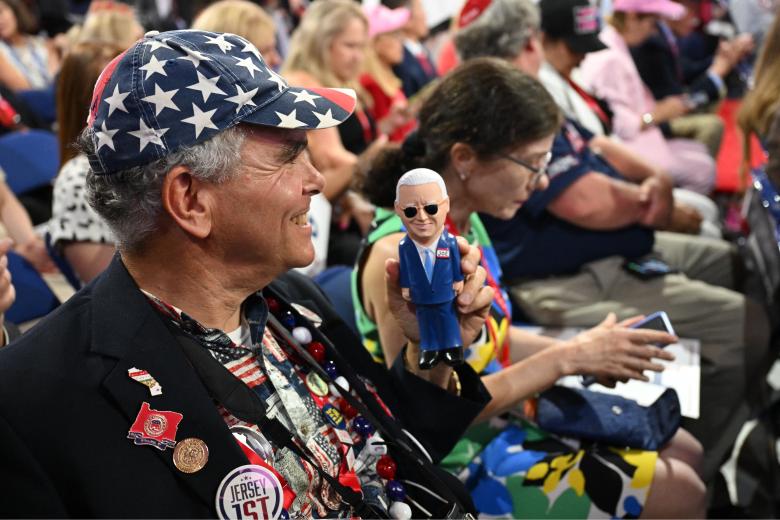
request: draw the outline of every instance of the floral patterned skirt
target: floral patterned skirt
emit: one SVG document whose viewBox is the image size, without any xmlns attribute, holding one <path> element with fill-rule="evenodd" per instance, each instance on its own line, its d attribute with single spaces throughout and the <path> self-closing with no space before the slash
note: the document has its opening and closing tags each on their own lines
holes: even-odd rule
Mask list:
<svg viewBox="0 0 780 520">
<path fill-rule="evenodd" d="M 532 518 L 637 518 L 642 511 L 654 474 L 657 452 L 614 448 L 569 438 L 556 437 L 521 419 L 494 419 L 487 423 L 472 427 L 440 465 L 458 476 L 469 490 L 481 517 Z"/>
</svg>

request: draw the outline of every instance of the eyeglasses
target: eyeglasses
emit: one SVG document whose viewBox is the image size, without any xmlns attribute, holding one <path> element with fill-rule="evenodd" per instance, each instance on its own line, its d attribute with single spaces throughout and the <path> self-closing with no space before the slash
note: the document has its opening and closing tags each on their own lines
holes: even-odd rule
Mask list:
<svg viewBox="0 0 780 520">
<path fill-rule="evenodd" d="M 429 216 L 433 216 L 438 213 L 439 205 L 447 199 L 439 200 L 441 201 L 426 204 L 421 207 Z M 402 209 L 405 216 L 410 219 L 415 217 L 418 213 L 418 206 L 407 206 Z"/>
<path fill-rule="evenodd" d="M 530 180 L 531 186 L 536 186 L 541 179 L 545 174 L 552 157 L 552 152 L 547 152 L 543 157 L 538 166 L 534 166 L 522 160 L 515 158 L 508 154 L 499 154 L 499 156 L 525 168 L 529 170 L 533 174 Z"/>
</svg>

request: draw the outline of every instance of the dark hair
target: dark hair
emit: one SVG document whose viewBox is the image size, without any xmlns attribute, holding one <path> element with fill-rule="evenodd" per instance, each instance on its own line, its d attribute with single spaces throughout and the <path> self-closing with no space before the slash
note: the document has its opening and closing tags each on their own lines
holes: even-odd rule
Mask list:
<svg viewBox="0 0 780 520">
<path fill-rule="evenodd" d="M 480 58 L 466 62 L 447 75 L 428 97 L 420 110 L 418 130 L 408 137 L 402 146 L 387 147 L 377 155 L 361 187 L 361 191 L 376 206 L 392 208 L 395 194 L 395 185 L 402 174 L 412 168 L 425 167 L 441 172 L 449 165 L 451 147 L 458 142 L 468 144 L 480 159 L 490 159 L 515 147 L 555 134 L 561 123 L 561 115 L 556 103 L 544 87 L 534 78 L 500 60 L 492 58 Z"/>
<path fill-rule="evenodd" d="M 29 8 L 20 0 L 0 0 L 10 8 L 16 19 L 18 31 L 23 34 L 36 34 L 38 22 L 35 16 Z"/>
</svg>

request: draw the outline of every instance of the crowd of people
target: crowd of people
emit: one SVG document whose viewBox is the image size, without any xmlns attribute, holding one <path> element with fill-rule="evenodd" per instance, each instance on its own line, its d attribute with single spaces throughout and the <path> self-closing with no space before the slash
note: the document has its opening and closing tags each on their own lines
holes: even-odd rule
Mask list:
<svg viewBox="0 0 780 520">
<path fill-rule="evenodd" d="M 17 255 L 43 276 L 67 270 L 80 290 L 34 326 L 4 322 L 0 346 L 0 472 L 2 517 L 460 518 L 477 517 L 705 518 L 713 484 L 778 351 L 777 295 L 753 291 L 751 265 L 736 246 L 751 231 L 724 226 L 724 198 L 714 190 L 725 127 L 718 108 L 725 98 L 741 100 L 743 190 L 750 190 L 749 167 L 761 162 L 775 194 L 780 187 L 780 22 L 774 2 L 690 0 L 468 0 L 431 35 L 423 0 L 347 0 L 148 2 L 39 3 L 0 0 L 0 138 L 40 130 L 57 136 L 60 169 L 51 186 L 25 198 L 0 180 L 0 314 L 11 308 L 17 295 L 8 256 Z M 548 432 L 535 422 L 535 398 L 566 376 L 580 376 L 608 387 L 660 373 L 675 357 L 663 348 L 683 337 L 700 344 L 700 412 L 657 449 L 609 444 Z M 466 362 L 422 367 L 419 316 L 405 299 L 398 251 L 411 221 L 455 235 L 463 280 L 454 305 Z M 438 172 L 437 196 L 399 213 L 397 182 L 415 168 Z M 349 321 L 316 282 L 334 266 L 349 266 Z M 655 311 L 666 311 L 675 333 L 632 327 Z M 575 329 L 569 340 L 541 334 L 526 326 Z M 31 91 L 51 101 L 55 118 L 31 102 Z M 765 23 L 755 25 L 745 11 L 762 11 Z M 780 206 L 766 208 L 780 230 Z"/>
</svg>

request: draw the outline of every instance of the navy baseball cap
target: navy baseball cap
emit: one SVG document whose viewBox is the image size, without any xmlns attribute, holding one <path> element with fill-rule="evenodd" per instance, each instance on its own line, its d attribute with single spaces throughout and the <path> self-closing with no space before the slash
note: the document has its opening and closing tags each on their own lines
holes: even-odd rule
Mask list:
<svg viewBox="0 0 780 520">
<path fill-rule="evenodd" d="M 541 15 L 541 26 L 543 31 L 551 37 L 564 39 L 572 51 L 584 54 L 606 49 L 606 45 L 599 39 L 601 27 L 598 7 L 591 4 L 590 0 L 541 0 L 539 4 Z"/>
<path fill-rule="evenodd" d="M 246 123 L 279 128 L 308 130 L 335 126 L 347 119 L 355 108 L 356 96 L 354 90 L 346 89 L 292 87 L 267 65 L 255 46 L 237 35 L 191 30 L 180 30 L 160 33 L 153 31 L 109 63 L 101 74 L 94 88 L 87 124 L 97 153 L 89 161 L 95 174 L 104 175 L 153 162 L 183 147 L 207 140 L 222 131 L 240 123 Z"/>
</svg>

